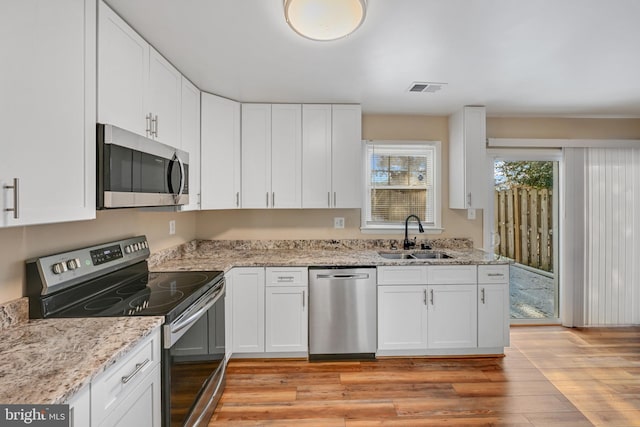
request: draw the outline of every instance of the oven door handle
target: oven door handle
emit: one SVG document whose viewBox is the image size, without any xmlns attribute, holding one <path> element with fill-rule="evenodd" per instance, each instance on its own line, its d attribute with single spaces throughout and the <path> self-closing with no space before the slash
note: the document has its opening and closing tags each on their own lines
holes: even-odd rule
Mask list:
<svg viewBox="0 0 640 427">
<path fill-rule="evenodd" d="M 200 308 L 195 312 L 184 319 L 182 319 L 171 326 L 171 333 L 176 333 L 189 326 L 200 318 L 203 313 L 213 306 L 224 293 L 226 285 L 227 284 L 223 284 L 222 289 L 213 296 Z"/>
</svg>

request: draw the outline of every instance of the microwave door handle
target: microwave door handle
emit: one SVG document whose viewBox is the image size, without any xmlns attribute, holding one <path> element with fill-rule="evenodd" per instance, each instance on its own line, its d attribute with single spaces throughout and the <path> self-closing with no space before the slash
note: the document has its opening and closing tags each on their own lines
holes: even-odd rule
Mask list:
<svg viewBox="0 0 640 427">
<path fill-rule="evenodd" d="M 180 157 L 179 157 L 177 152 L 175 152 L 174 155 L 174 160 L 175 162 L 176 160 L 180 167 L 180 186 L 178 191 L 174 196 L 176 203 L 178 202 L 180 195 L 182 195 L 184 189 L 185 181 L 184 165 L 183 162 Z"/>
</svg>

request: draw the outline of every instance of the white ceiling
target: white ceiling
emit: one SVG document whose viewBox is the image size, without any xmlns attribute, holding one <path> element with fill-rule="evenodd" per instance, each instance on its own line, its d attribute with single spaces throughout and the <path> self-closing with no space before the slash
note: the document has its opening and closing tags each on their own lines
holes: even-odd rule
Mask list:
<svg viewBox="0 0 640 427">
<path fill-rule="evenodd" d="M 331 42 L 316 42 L 300 37 L 289 28 L 283 18 L 283 0 L 106 0 L 115 10 L 202 90 L 246 102 L 361 103 L 365 113 L 448 115 L 464 105 L 486 105 L 488 115 L 545 116 L 640 117 L 640 0 L 369 0 L 366 21 L 356 32 L 347 38 Z M 412 81 L 444 82 L 448 84 L 437 93 L 407 93 Z"/>
</svg>

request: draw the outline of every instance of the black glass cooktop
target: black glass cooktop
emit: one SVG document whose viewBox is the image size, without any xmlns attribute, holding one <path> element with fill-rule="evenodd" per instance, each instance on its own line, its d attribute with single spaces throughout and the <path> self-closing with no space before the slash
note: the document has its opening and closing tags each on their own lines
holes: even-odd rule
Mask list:
<svg viewBox="0 0 640 427">
<path fill-rule="evenodd" d="M 61 295 L 56 295 L 57 300 L 48 302 L 54 307 L 61 307 L 47 317 L 77 317 L 132 316 L 166 316 L 168 321 L 179 314 L 208 290 L 217 284 L 223 276 L 223 271 L 213 271 L 149 272 L 143 269 L 129 267 L 129 276 L 121 272 L 109 282 L 108 278 L 101 278 L 99 282 L 86 283 L 83 288 L 75 289 L 76 293 L 66 292 Z"/>
</svg>

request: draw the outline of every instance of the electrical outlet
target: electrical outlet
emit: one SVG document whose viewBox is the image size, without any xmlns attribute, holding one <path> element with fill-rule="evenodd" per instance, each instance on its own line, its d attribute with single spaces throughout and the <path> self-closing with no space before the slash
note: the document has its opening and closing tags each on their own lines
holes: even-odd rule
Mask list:
<svg viewBox="0 0 640 427">
<path fill-rule="evenodd" d="M 345 221 L 343 217 L 334 217 L 334 228 L 339 229 L 344 229 L 345 223 Z"/>
<path fill-rule="evenodd" d="M 176 231 L 176 227 L 175 220 L 170 220 L 169 223 L 169 235 L 175 235 Z"/>
<path fill-rule="evenodd" d="M 470 220 L 475 220 L 476 218 L 476 209 L 471 208 L 467 210 L 467 219 Z"/>
</svg>

